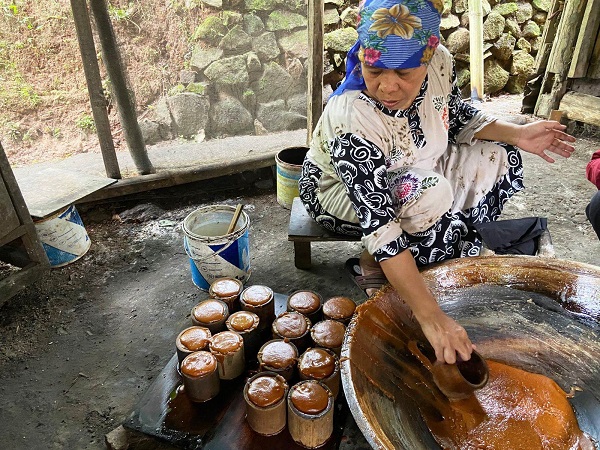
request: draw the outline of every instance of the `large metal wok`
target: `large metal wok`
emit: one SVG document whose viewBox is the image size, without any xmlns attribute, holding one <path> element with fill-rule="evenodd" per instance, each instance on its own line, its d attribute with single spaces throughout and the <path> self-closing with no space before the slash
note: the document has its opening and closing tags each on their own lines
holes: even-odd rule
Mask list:
<svg viewBox="0 0 600 450">
<path fill-rule="evenodd" d="M 494 256 L 452 260 L 426 269 L 422 273 L 444 310 L 464 326 L 483 357 L 549 377 L 568 393 L 575 386 L 575 396 L 570 401 L 575 411 L 581 429 L 596 442 L 600 442 L 600 268 L 564 260 L 514 256 Z M 404 348 L 400 349 L 394 336 L 411 328 L 411 322 L 402 309 L 396 307 L 398 299 L 394 290 L 388 286 L 381 289 L 373 298 L 361 305 L 349 326 L 342 350 L 342 381 L 348 404 L 359 427 L 374 449 L 440 449 L 422 418 L 423 409 L 435 408 L 440 396 L 426 369 L 414 362 Z"/>
</svg>

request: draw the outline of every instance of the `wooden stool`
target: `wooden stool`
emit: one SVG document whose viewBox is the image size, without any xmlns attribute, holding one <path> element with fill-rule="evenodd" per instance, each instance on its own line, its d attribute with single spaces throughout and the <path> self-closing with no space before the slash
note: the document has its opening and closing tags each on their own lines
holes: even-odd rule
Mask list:
<svg viewBox="0 0 600 450">
<path fill-rule="evenodd" d="M 294 242 L 294 263 L 297 268 L 302 269 L 309 269 L 311 266 L 311 242 L 346 241 L 360 241 L 360 236 L 347 236 L 327 231 L 311 218 L 306 210 L 299 197 L 295 197 L 293 200 L 288 231 L 288 240 Z"/>
</svg>

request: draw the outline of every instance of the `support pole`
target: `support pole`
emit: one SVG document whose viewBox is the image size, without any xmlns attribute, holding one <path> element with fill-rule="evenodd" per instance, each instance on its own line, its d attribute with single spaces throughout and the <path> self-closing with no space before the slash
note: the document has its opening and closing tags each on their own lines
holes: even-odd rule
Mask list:
<svg viewBox="0 0 600 450">
<path fill-rule="evenodd" d="M 71 6 L 74 18 L 76 31 L 81 54 L 94 121 L 107 177 L 115 179 L 122 179 L 111 133 L 107 110 L 107 103 L 103 91 L 100 74 L 87 6 L 85 0 L 71 0 Z"/>
<path fill-rule="evenodd" d="M 469 14 L 470 50 L 470 67 L 471 89 L 471 101 L 474 103 L 483 101 L 484 97 L 484 76 L 483 53 L 483 13 L 481 0 L 468 0 Z"/>
<path fill-rule="evenodd" d="M 321 116 L 323 109 L 323 99 L 322 97 L 323 87 L 323 21 L 324 9 L 323 0 L 308 0 L 308 37 L 309 43 L 308 66 L 307 114 L 307 144 L 310 145 L 312 134 L 317 123 Z"/>
<path fill-rule="evenodd" d="M 137 170 L 142 175 L 150 174 L 156 172 L 148 157 L 140 127 L 137 121 L 133 91 L 129 89 L 124 67 L 116 41 L 105 0 L 90 0 L 90 4 L 97 27 L 101 45 L 103 58 L 112 85 L 125 138 Z"/>
</svg>

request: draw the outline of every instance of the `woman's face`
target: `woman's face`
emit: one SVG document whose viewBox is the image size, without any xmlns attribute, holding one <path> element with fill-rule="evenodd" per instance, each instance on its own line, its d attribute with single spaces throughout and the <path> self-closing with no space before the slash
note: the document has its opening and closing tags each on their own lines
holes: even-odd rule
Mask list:
<svg viewBox="0 0 600 450">
<path fill-rule="evenodd" d="M 420 66 L 416 68 L 395 70 L 393 69 L 383 69 L 371 66 L 361 62 L 363 76 L 367 89 L 368 95 L 377 100 L 387 108 L 392 110 L 405 109 L 411 105 L 419 92 L 427 72 L 427 66 Z"/>
</svg>

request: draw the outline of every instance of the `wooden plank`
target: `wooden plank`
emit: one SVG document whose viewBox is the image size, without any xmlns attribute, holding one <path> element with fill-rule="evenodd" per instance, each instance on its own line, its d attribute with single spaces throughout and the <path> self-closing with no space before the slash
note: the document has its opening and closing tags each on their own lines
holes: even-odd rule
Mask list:
<svg viewBox="0 0 600 450">
<path fill-rule="evenodd" d="M 580 121 L 591 125 L 600 126 L 600 98 L 575 92 L 567 92 L 562 98 L 560 104 L 560 108 L 568 119 Z"/>
<path fill-rule="evenodd" d="M 323 0 L 308 0 L 308 37 L 309 43 L 308 66 L 307 115 L 307 144 L 309 145 L 312 137 L 312 133 L 323 111 L 323 98 L 322 96 L 323 88 L 323 23 L 324 7 Z"/>
<path fill-rule="evenodd" d="M 568 74 L 568 78 L 581 78 L 586 76 L 593 50 L 596 38 L 600 25 L 600 0 L 588 0 L 582 21 L 581 26 L 577 40 Z"/>
<path fill-rule="evenodd" d="M 565 77 L 570 65 L 584 12 L 586 3 L 584 0 L 572 0 L 565 3 L 550 56 L 548 62 L 547 71 L 558 74 L 563 78 Z"/>
<path fill-rule="evenodd" d="M 550 112 L 549 119 L 550 120 L 560 122 L 563 115 L 563 112 L 559 110 L 553 110 Z"/>
<path fill-rule="evenodd" d="M 542 44 L 536 56 L 535 65 L 536 73 L 542 73 L 547 65 L 552 46 L 560 20 L 560 10 L 564 4 L 563 0 L 553 0 L 552 4 L 548 12 L 546 21 L 542 35 Z"/>
<path fill-rule="evenodd" d="M 46 218 L 85 197 L 105 187 L 117 182 L 117 180 L 109 178 L 96 176 L 90 174 L 50 167 L 42 169 L 25 167 L 14 170 L 14 172 L 31 215 L 38 219 Z"/>
<path fill-rule="evenodd" d="M 32 262 L 27 266 L 12 274 L 7 278 L 0 280 L 0 306 L 1 306 L 20 291 L 39 279 L 43 274 L 47 267 L 37 262 Z"/>
<path fill-rule="evenodd" d="M 570 86 L 569 90 L 578 92 L 584 94 L 600 97 L 600 84 L 597 80 L 589 78 L 580 78 L 571 80 Z"/>
<path fill-rule="evenodd" d="M 20 225 L 10 230 L 4 230 L 6 234 L 0 238 L 0 246 L 3 246 L 16 240 L 20 238 L 28 232 L 28 229 L 26 225 Z"/>
<path fill-rule="evenodd" d="M 596 38 L 594 49 L 591 58 L 590 67 L 589 67 L 587 76 L 592 79 L 596 79 L 600 78 L 600 32 Z"/>
<path fill-rule="evenodd" d="M 9 231 L 19 226 L 20 222 L 12 203 L 12 200 L 5 183 L 0 180 L 0 239 Z"/>
</svg>

